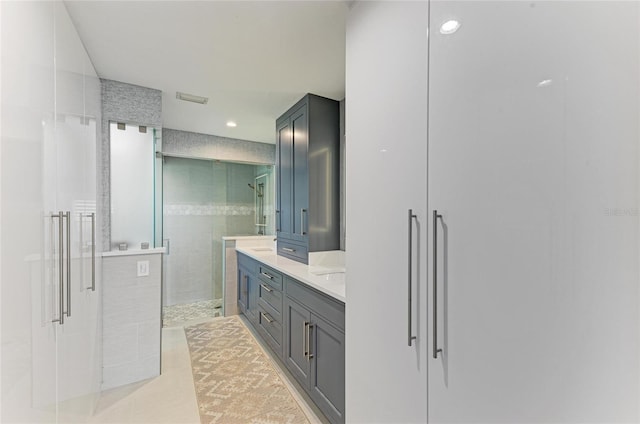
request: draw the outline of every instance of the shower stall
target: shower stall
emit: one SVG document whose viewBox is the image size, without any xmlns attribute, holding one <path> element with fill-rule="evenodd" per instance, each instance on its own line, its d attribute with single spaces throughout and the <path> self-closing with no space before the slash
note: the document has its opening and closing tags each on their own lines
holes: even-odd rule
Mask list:
<svg viewBox="0 0 640 424">
<path fill-rule="evenodd" d="M 163 291 L 163 323 L 168 326 L 183 322 L 223 315 L 223 244 L 222 237 L 264 234 L 274 234 L 273 166 L 248 164 L 165 156 L 163 168 L 163 238 L 167 253 L 165 257 Z"/>
</svg>

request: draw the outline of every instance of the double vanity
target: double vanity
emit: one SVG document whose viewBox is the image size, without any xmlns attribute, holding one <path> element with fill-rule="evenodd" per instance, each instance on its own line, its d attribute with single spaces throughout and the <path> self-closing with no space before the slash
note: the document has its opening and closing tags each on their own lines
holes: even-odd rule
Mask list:
<svg viewBox="0 0 640 424">
<path fill-rule="evenodd" d="M 340 244 L 339 160 L 340 156 L 340 108 L 338 102 L 308 93 L 276 120 L 276 199 L 275 222 L 277 243 L 272 239 L 266 244 L 251 244 L 251 240 L 236 240 L 237 267 L 237 298 L 237 310 L 246 316 L 257 332 L 291 373 L 331 423 L 345 423 L 345 269 L 344 252 L 339 250 Z"/>
<path fill-rule="evenodd" d="M 237 299 L 239 311 L 245 315 L 257 332 L 296 379 L 319 408 L 332 423 L 343 423 L 345 407 L 345 279 L 344 252 L 336 251 L 309 253 L 309 266 L 276 254 L 276 250 L 266 246 L 237 247 Z"/>
</svg>

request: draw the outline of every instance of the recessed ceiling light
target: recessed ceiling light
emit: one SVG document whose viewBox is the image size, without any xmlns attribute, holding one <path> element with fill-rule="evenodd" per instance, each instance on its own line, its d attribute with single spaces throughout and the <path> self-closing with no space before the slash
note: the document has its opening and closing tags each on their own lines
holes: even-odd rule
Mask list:
<svg viewBox="0 0 640 424">
<path fill-rule="evenodd" d="M 207 104 L 208 100 L 208 98 L 194 95 L 180 92 L 176 92 L 176 98 L 181 100 L 186 101 L 202 104 Z"/>
<path fill-rule="evenodd" d="M 537 85 L 537 87 L 545 87 L 550 85 L 554 82 L 553 81 L 552 79 L 547 79 L 540 81 Z"/>
<path fill-rule="evenodd" d="M 446 35 L 455 33 L 460 27 L 460 23 L 456 20 L 448 20 L 441 25 L 440 29 L 440 33 Z"/>
<path fill-rule="evenodd" d="M 225 124 L 229 127 L 237 127 L 237 126 L 236 122 L 232 121 L 229 121 Z"/>
</svg>

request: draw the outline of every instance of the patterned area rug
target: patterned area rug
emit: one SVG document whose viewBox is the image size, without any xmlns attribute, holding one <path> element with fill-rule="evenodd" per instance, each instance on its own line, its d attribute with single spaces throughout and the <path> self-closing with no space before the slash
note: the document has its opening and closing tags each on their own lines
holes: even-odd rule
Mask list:
<svg viewBox="0 0 640 424">
<path fill-rule="evenodd" d="M 202 423 L 222 423 L 239 424 L 250 423 L 260 424 L 293 423 L 310 423 L 274 369 L 268 358 L 238 317 L 231 317 L 217 318 L 209 322 L 185 328 L 191 359 L 197 399 Z"/>
</svg>

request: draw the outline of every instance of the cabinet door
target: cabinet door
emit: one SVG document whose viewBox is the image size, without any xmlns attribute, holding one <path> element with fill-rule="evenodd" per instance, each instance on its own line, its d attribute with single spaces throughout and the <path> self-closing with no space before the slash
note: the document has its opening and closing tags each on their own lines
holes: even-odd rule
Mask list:
<svg viewBox="0 0 640 424">
<path fill-rule="evenodd" d="M 54 110 L 54 2 L 0 2 L 1 36 L 1 117 L 0 166 L 2 183 L 1 192 L 1 259 L 0 350 L 2 375 L 0 417 L 0 422 L 56 422 L 56 382 L 55 323 L 51 322 L 57 314 L 52 297 L 58 287 L 50 274 L 52 259 L 49 254 L 50 214 L 52 206 L 46 193 L 47 184 L 55 187 L 55 168 L 47 165 L 55 161 L 55 148 L 53 144 Z"/>
<path fill-rule="evenodd" d="M 247 315 L 248 286 L 248 274 L 244 268 L 238 268 L 238 306 L 241 312 Z"/>
<path fill-rule="evenodd" d="M 347 394 L 347 422 L 425 422 L 427 418 L 426 391 L 427 376 L 426 273 L 426 228 L 428 221 L 426 196 L 427 124 L 427 62 L 428 6 L 426 2 L 365 1 L 353 3 L 347 27 L 346 86 L 346 180 L 348 197 L 346 215 L 348 234 L 346 256 L 349 270 L 345 296 L 350 300 L 346 312 L 346 336 L 348 340 L 346 376 Z M 412 250 L 408 245 L 408 225 L 412 227 Z M 416 217 L 408 220 L 409 208 Z M 413 268 L 408 272 L 410 254 Z M 409 343 L 409 335 L 417 338 Z M 409 286 L 412 296 L 409 303 Z"/>
<path fill-rule="evenodd" d="M 276 197 L 277 212 L 276 223 L 277 237 L 284 239 L 291 239 L 293 232 L 292 206 L 293 200 L 293 187 L 292 174 L 293 170 L 292 145 L 292 135 L 290 121 L 286 120 L 278 125 L 277 130 L 277 164 L 276 168 L 277 174 L 277 184 Z"/>
<path fill-rule="evenodd" d="M 345 407 L 345 334 L 334 327 L 322 318 L 312 313 L 311 320 L 311 341 L 310 352 L 311 356 L 310 396 L 332 423 L 341 423 L 345 421 L 344 415 Z"/>
<path fill-rule="evenodd" d="M 63 252 L 65 267 L 65 310 L 67 314 L 63 325 L 57 327 L 58 406 L 59 420 L 67 422 L 83 422 L 93 412 L 97 394 L 94 367 L 101 367 L 96 361 L 97 339 L 96 334 L 98 305 L 96 293 L 91 288 L 91 261 L 87 241 L 91 241 L 91 227 L 88 213 L 94 210 L 96 198 L 95 167 L 95 135 L 90 133 L 90 126 L 85 118 L 85 73 L 89 72 L 90 63 L 81 41 L 63 3 L 56 2 L 55 11 L 56 93 L 56 120 L 55 137 L 57 157 L 57 188 L 56 209 L 69 212 L 70 216 L 65 222 L 65 247 Z"/>
<path fill-rule="evenodd" d="M 293 230 L 292 239 L 303 242 L 308 241 L 308 219 L 309 191 L 308 148 L 308 105 L 305 104 L 291 114 L 291 120 L 293 171 L 293 201 L 292 206 Z"/>
<path fill-rule="evenodd" d="M 259 311 L 258 307 L 259 289 L 259 279 L 252 274 L 249 274 L 247 278 L 248 290 L 247 309 L 250 320 L 257 324 L 259 320 L 258 321 Z"/>
<path fill-rule="evenodd" d="M 309 387 L 310 373 L 310 362 L 308 356 L 304 353 L 308 352 L 309 341 L 308 338 L 308 327 L 311 321 L 311 316 L 310 311 L 288 298 L 285 298 L 285 364 L 304 387 Z"/>
<path fill-rule="evenodd" d="M 429 59 L 429 205 L 441 215 L 428 228 L 437 228 L 437 253 L 430 251 L 438 272 L 428 291 L 437 308 L 437 345 L 430 336 L 430 348 L 441 350 L 429 358 L 429 423 L 472 422 L 511 423 L 522 422 L 639 422 L 639 373 L 640 365 L 638 276 L 639 194 L 638 190 L 640 51 L 640 5 L 636 2 L 464 2 L 432 1 Z M 453 19 L 461 24 L 455 33 L 451 22 L 441 31 L 441 25 Z"/>
<path fill-rule="evenodd" d="M 82 201 L 80 208 L 82 215 L 80 230 L 80 246 L 82 261 L 80 276 L 86 303 L 86 309 L 85 330 L 87 335 L 86 339 L 91 376 L 90 380 L 91 404 L 95 406 L 101 392 L 102 374 L 102 343 L 103 335 L 101 322 L 102 288 L 102 247 L 97 206 L 97 146 L 101 136 L 101 83 L 87 53 L 83 49 L 84 67 L 84 142 L 87 148 L 85 159 L 86 167 Z"/>
</svg>

